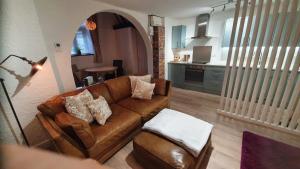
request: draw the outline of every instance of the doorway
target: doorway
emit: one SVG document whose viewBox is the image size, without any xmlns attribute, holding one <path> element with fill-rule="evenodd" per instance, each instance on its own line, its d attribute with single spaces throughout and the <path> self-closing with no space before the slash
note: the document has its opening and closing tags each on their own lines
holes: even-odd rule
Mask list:
<svg viewBox="0 0 300 169">
<path fill-rule="evenodd" d="M 77 87 L 82 86 L 86 83 L 90 84 L 124 75 L 140 75 L 149 73 L 148 70 L 148 64 L 146 44 L 140 32 L 136 28 L 134 24 L 123 16 L 119 14 L 111 12 L 99 12 L 86 19 L 79 27 L 74 37 L 71 53 L 71 60 L 74 79 Z M 96 72 L 88 71 L 92 68 L 98 68 Z M 116 70 L 112 68 L 116 66 Z"/>
</svg>

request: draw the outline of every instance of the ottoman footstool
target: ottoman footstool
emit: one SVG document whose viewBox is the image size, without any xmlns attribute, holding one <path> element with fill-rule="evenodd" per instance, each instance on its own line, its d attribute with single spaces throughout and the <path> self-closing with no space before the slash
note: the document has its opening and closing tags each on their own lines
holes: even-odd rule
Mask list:
<svg viewBox="0 0 300 169">
<path fill-rule="evenodd" d="M 133 154 L 136 160 L 144 167 L 148 169 L 202 169 L 206 168 L 208 161 L 212 151 L 211 140 L 209 137 L 207 143 L 203 148 L 200 153 L 198 157 L 196 158 L 183 148 L 177 145 L 171 141 L 153 133 L 147 131 L 143 131 L 135 137 L 133 141 Z"/>
<path fill-rule="evenodd" d="M 146 122 L 142 128 L 142 132 L 135 137 L 133 141 L 133 154 L 136 160 L 144 167 L 148 169 L 205 169 L 212 151 L 211 140 L 211 132 L 214 125 L 211 124 L 181 112 L 169 109 L 163 109 L 153 118 L 150 121 Z"/>
</svg>

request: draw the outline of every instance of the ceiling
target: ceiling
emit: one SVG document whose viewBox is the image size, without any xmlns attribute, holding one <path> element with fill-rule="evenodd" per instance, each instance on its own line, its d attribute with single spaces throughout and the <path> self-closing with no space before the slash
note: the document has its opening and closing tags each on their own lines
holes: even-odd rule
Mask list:
<svg viewBox="0 0 300 169">
<path fill-rule="evenodd" d="M 97 0 L 95 1 L 100 1 L 108 3 L 113 5 L 130 9 L 151 14 L 167 17 L 179 18 L 183 18 L 195 16 L 202 13 L 210 12 L 212 6 L 218 5 L 228 1 L 229 0 Z"/>
</svg>

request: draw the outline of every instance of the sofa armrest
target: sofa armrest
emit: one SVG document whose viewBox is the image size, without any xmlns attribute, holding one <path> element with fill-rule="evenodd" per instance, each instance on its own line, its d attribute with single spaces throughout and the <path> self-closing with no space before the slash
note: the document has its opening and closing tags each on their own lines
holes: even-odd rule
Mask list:
<svg viewBox="0 0 300 169">
<path fill-rule="evenodd" d="M 95 136 L 94 135 L 88 122 L 85 121 L 70 115 L 69 113 L 62 112 L 57 114 L 56 115 L 54 120 L 58 127 L 59 127 L 69 135 L 69 136 L 76 135 L 75 139 L 74 137 L 73 139 L 82 142 L 83 144 L 87 149 L 91 147 L 95 144 L 96 140 Z"/>
<path fill-rule="evenodd" d="M 172 86 L 171 81 L 167 80 L 166 81 L 166 96 L 170 97 L 171 95 L 171 90 Z"/>
<path fill-rule="evenodd" d="M 163 79 L 154 79 L 153 82 L 155 83 L 154 94 L 164 96 L 169 96 L 170 92 L 170 87 L 171 89 L 170 84 L 171 86 L 170 82 L 170 81 Z"/>
<path fill-rule="evenodd" d="M 70 155 L 75 157 L 84 158 L 86 157 L 86 155 L 81 149 L 80 151 L 80 147 L 76 145 L 76 143 L 71 140 L 73 139 L 70 138 L 58 128 L 55 123 L 52 119 L 43 115 L 41 114 L 43 113 L 38 113 L 37 116 L 38 119 L 42 125 L 48 133 L 51 138 L 54 142 L 57 147 L 58 151 L 65 154 Z"/>
</svg>

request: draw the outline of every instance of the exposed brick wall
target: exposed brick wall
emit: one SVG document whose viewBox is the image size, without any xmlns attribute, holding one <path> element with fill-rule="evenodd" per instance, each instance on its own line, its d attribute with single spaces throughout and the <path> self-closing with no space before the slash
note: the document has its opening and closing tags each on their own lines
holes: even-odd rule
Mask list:
<svg viewBox="0 0 300 169">
<path fill-rule="evenodd" d="M 156 26 L 152 29 L 154 29 L 154 33 L 152 42 L 153 48 L 153 70 L 154 78 L 165 78 L 165 39 L 165 28 L 161 26 Z"/>
</svg>

